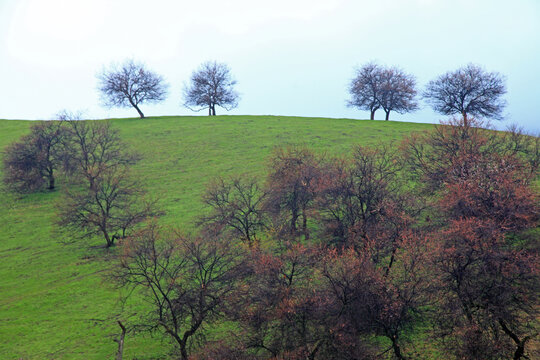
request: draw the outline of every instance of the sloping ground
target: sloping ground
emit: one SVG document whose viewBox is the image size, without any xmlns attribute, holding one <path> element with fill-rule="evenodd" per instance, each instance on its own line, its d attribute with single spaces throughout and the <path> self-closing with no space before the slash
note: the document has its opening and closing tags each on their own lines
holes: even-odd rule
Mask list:
<svg viewBox="0 0 540 360">
<path fill-rule="evenodd" d="M 103 243 L 98 240 L 90 242 L 70 242 L 56 234 L 53 224 L 55 219 L 55 203 L 60 199 L 63 183 L 58 179 L 59 190 L 52 192 L 45 192 L 19 197 L 0 189 L 0 304 L 0 359 L 102 359 L 114 357 L 117 345 L 112 339 L 120 332 L 115 320 L 121 319 L 127 322 L 138 314 L 143 299 L 134 299 L 131 303 L 123 305 L 120 301 L 120 293 L 104 276 L 111 265 L 115 249 L 109 252 L 97 246 Z M 411 123 L 340 119 L 306 118 L 267 116 L 220 116 L 216 117 L 165 117 L 141 119 L 119 119 L 111 120 L 124 140 L 143 155 L 143 159 L 134 170 L 144 181 L 150 194 L 160 199 L 160 207 L 167 213 L 160 221 L 188 230 L 193 229 L 192 220 L 204 211 L 200 196 L 209 180 L 214 176 L 241 173 L 263 175 L 266 159 L 276 145 L 289 144 L 303 144 L 328 154 L 347 154 L 354 144 L 373 145 L 380 143 L 397 143 L 410 132 L 428 129 L 433 125 Z M 167 355 L 167 348 L 159 336 L 127 334 L 124 359 L 148 359 Z M 0 120 L 0 150 L 27 132 L 31 121 Z"/>
</svg>

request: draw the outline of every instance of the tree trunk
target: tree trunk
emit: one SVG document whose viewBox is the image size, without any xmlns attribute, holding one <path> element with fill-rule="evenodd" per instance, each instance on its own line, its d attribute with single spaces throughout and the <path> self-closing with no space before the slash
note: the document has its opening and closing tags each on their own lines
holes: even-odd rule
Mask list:
<svg viewBox="0 0 540 360">
<path fill-rule="evenodd" d="M 214 103 L 212 106 L 212 115 L 215 116 L 216 116 L 215 105 Z"/>
<path fill-rule="evenodd" d="M 307 218 L 305 213 L 305 209 L 303 209 L 302 218 L 303 222 L 302 222 L 304 237 L 305 235 L 305 240 L 309 240 L 309 233 L 307 229 Z"/>
<path fill-rule="evenodd" d="M 252 240 L 249 233 L 249 230 L 246 230 L 246 241 L 248 245 L 249 248 L 252 248 Z"/>
<path fill-rule="evenodd" d="M 126 329 L 124 325 L 119 321 L 118 322 L 118 323 L 122 330 L 122 332 L 119 339 L 114 339 L 114 341 L 118 343 L 118 349 L 115 360 L 122 360 L 123 356 L 124 340 L 126 332 Z"/>
<path fill-rule="evenodd" d="M 502 328 L 504 333 L 506 334 L 513 340 L 517 347 L 516 348 L 513 359 L 517 360 L 521 359 L 524 355 L 525 351 L 525 346 L 530 337 L 525 337 L 524 339 L 520 340 L 518 336 L 508 328 L 505 322 L 501 319 L 498 320 L 498 321 Z"/>
<path fill-rule="evenodd" d="M 208 110 L 208 116 L 212 116 L 212 106 L 210 103 Z"/>
<path fill-rule="evenodd" d="M 137 105 L 134 105 L 134 106 L 138 113 L 141 119 L 144 118 L 144 114 L 143 113 Z"/>
<path fill-rule="evenodd" d="M 391 110 L 389 110 L 384 112 L 386 112 L 385 122 L 386 121 L 390 120 L 389 119 L 389 115 Z"/>
<path fill-rule="evenodd" d="M 188 360 L 189 356 L 188 355 L 187 349 L 185 344 L 181 344 L 180 349 L 182 360 Z"/>
<path fill-rule="evenodd" d="M 397 249 L 397 248 L 395 245 L 392 250 L 392 251 L 389 263 L 387 268 L 386 269 L 385 273 L 385 277 L 387 277 L 392 267 L 395 260 L 395 256 Z"/>
<path fill-rule="evenodd" d="M 400 347 L 398 343 L 397 342 L 396 336 L 391 336 L 392 345 L 396 358 L 402 360 L 406 360 L 406 358 L 402 355 Z"/>
<path fill-rule="evenodd" d="M 371 109 L 370 120 L 374 120 L 374 116 L 377 109 L 373 109 L 372 111 Z"/>
<path fill-rule="evenodd" d="M 294 208 L 291 213 L 290 228 L 290 233 L 293 237 L 296 236 L 297 229 L 297 225 L 298 217 L 299 217 L 298 213 Z"/>
<path fill-rule="evenodd" d="M 49 184 L 48 185 L 48 190 L 53 190 L 55 187 L 55 179 L 53 175 L 51 173 L 48 177 Z"/>
<path fill-rule="evenodd" d="M 114 244 L 115 237 L 113 235 L 112 239 L 107 231 L 103 231 L 104 236 L 107 244 L 106 247 L 109 248 L 113 246 Z"/>
<path fill-rule="evenodd" d="M 467 114 L 464 110 L 462 113 L 464 123 L 464 127 L 466 128 L 468 127 L 468 123 Z"/>
</svg>

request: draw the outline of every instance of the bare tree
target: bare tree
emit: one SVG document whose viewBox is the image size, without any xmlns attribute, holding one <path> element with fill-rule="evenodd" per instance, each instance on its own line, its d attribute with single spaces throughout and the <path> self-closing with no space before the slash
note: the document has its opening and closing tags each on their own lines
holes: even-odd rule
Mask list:
<svg viewBox="0 0 540 360">
<path fill-rule="evenodd" d="M 65 155 L 63 144 L 67 135 L 67 131 L 62 122 L 56 121 L 35 122 L 31 127 L 31 133 L 21 138 L 20 141 L 13 143 L 7 147 L 5 151 L 6 155 L 4 159 L 4 182 L 12 189 L 18 192 L 30 192 L 43 188 L 45 185 L 49 191 L 55 189 L 55 172 L 64 165 Z"/>
<path fill-rule="evenodd" d="M 132 60 L 127 60 L 119 67 L 113 65 L 109 69 L 105 69 L 98 75 L 99 83 L 99 88 L 105 105 L 111 107 L 134 107 L 142 119 L 144 115 L 140 109 L 139 105 L 143 103 L 155 103 L 163 101 L 167 97 L 168 85 L 164 81 L 163 77 L 146 69 L 145 65 L 136 62 Z"/>
<path fill-rule="evenodd" d="M 506 104 L 505 100 L 501 98 L 506 92 L 505 78 L 497 72 L 488 72 L 478 65 L 469 64 L 452 72 L 448 72 L 429 82 L 423 95 L 436 112 L 446 115 L 462 114 L 466 127 L 468 116 L 483 117 L 488 117 L 498 119 L 502 118 L 502 112 Z"/>
<path fill-rule="evenodd" d="M 237 248 L 216 238 L 200 239 L 187 238 L 159 229 L 154 223 L 126 241 L 119 269 L 115 275 L 121 285 L 142 290 L 151 305 L 147 316 L 139 326 L 140 329 L 150 331 L 161 330 L 173 341 L 180 353 L 182 359 L 187 360 L 194 341 L 204 334 L 206 326 L 222 318 L 236 288 L 238 281 L 244 274 L 242 257 Z"/>
<path fill-rule="evenodd" d="M 128 168 L 121 168 L 112 168 L 103 172 L 95 179 L 92 188 L 82 192 L 73 190 L 67 191 L 58 206 L 58 219 L 57 224 L 74 237 L 82 237 L 103 236 L 107 247 L 114 246 L 116 240 L 126 237 L 126 232 L 136 224 L 153 215 L 153 203 L 141 201 L 141 197 L 145 194 L 140 185 L 129 176 Z"/>
<path fill-rule="evenodd" d="M 224 63 L 219 63 L 215 62 L 206 62 L 201 65 L 199 69 L 193 72 L 190 84 L 185 86 L 184 91 L 184 106 L 192 110 L 197 111 L 208 108 L 208 112 L 209 116 L 216 115 L 215 107 L 220 106 L 228 111 L 238 106 L 239 94 L 233 89 L 236 82 L 231 76 L 229 67 Z"/>
<path fill-rule="evenodd" d="M 213 228 L 219 230 L 224 228 L 231 231 L 234 236 L 239 236 L 242 241 L 246 243 L 249 247 L 258 242 L 257 233 L 266 228 L 264 214 L 262 208 L 266 194 L 260 187 L 255 179 L 236 176 L 229 181 L 226 181 L 222 178 L 218 178 L 211 182 L 203 198 L 204 203 L 211 207 L 211 212 L 206 216 L 202 218 L 201 223 L 209 225 Z"/>
<path fill-rule="evenodd" d="M 400 113 L 404 113 L 416 110 L 419 108 L 415 98 L 417 92 L 415 88 L 416 86 L 416 81 L 413 75 L 407 74 L 402 70 L 396 67 L 392 67 L 383 70 L 380 77 L 380 84 L 377 98 L 380 106 L 382 107 L 386 114 L 385 120 L 389 120 L 389 115 L 392 110 Z"/>
<path fill-rule="evenodd" d="M 348 106 L 370 111 L 370 119 L 374 120 L 375 113 L 381 106 L 378 100 L 381 78 L 383 70 L 380 65 L 371 62 L 356 70 L 356 75 L 352 80 L 349 86 L 349 92 L 352 98 L 347 102 Z"/>
<path fill-rule="evenodd" d="M 128 151 L 126 145 L 121 140 L 118 131 L 110 126 L 110 122 L 94 121 L 69 121 L 69 142 L 67 147 L 71 153 L 69 157 L 72 164 L 76 169 L 74 174 L 85 179 L 89 188 L 93 188 L 95 180 L 100 177 L 102 173 L 118 167 L 134 164 L 139 158 L 138 154 Z"/>
<path fill-rule="evenodd" d="M 148 217 L 154 215 L 154 202 L 144 202 L 142 197 L 145 193 L 141 184 L 131 176 L 129 166 L 138 160 L 138 155 L 126 150 L 126 146 L 120 139 L 118 132 L 110 126 L 109 122 L 87 121 L 69 121 L 69 141 L 67 146 L 70 151 L 69 158 L 74 169 L 73 175 L 84 183 L 85 187 L 83 191 L 76 189 L 67 191 L 58 208 L 59 219 L 57 224 L 72 234 L 77 234 L 84 238 L 99 235 L 104 237 L 107 247 L 113 246 L 116 240 L 126 236 L 126 232 L 136 224 Z"/>
</svg>

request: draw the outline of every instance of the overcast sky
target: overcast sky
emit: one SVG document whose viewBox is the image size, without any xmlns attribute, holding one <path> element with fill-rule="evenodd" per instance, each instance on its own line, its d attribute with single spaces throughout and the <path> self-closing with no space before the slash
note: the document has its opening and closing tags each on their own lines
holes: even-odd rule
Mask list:
<svg viewBox="0 0 540 360">
<path fill-rule="evenodd" d="M 181 95 L 184 82 L 201 62 L 215 60 L 228 63 L 238 83 L 237 88 L 241 95 L 240 106 L 228 114 L 260 114 L 368 118 L 369 112 L 346 108 L 347 88 L 356 67 L 373 60 L 388 65 L 397 65 L 416 76 L 421 90 L 430 79 L 471 62 L 482 65 L 487 71 L 497 71 L 507 76 L 506 119 L 499 127 L 515 122 L 532 131 L 540 131 L 540 0 L 274 0 L 270 1 L 234 0 L 0 0 L 0 118 L 21 119 L 49 119 L 61 109 L 80 110 L 89 118 L 138 116 L 134 109 L 108 109 L 100 105 L 96 75 L 106 65 L 129 58 L 144 62 L 150 69 L 164 76 L 170 84 L 169 98 L 160 105 L 141 105 L 146 115 L 200 115 L 182 107 Z M 418 122 L 437 122 L 443 118 L 423 103 L 421 111 L 403 115 L 391 114 L 391 119 Z M 376 118 L 384 118 L 384 112 L 378 111 Z"/>
</svg>

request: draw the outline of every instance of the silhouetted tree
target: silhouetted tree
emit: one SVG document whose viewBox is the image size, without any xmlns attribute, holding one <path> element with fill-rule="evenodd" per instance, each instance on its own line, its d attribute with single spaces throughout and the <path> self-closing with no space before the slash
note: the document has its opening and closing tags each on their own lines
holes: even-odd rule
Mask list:
<svg viewBox="0 0 540 360">
<path fill-rule="evenodd" d="M 227 110 L 230 110 L 238 106 L 239 95 L 234 89 L 234 85 L 236 85 L 236 81 L 232 79 L 229 67 L 224 63 L 219 63 L 215 62 L 206 62 L 201 65 L 199 69 L 193 72 L 189 85 L 186 85 L 184 89 L 184 105 L 190 109 L 197 111 L 208 108 L 208 115 L 216 115 L 215 107 L 219 106 Z"/>
<path fill-rule="evenodd" d="M 8 146 L 5 150 L 6 155 L 3 160 L 4 166 L 4 182 L 12 189 L 19 192 L 30 192 L 38 190 L 46 186 L 49 191 L 55 189 L 55 174 L 56 170 L 63 168 L 67 170 L 67 160 L 64 145 L 67 135 L 65 124 L 60 121 L 46 121 L 33 124 L 30 129 L 30 134 L 24 136 L 18 141 Z"/>
<path fill-rule="evenodd" d="M 125 241 L 120 265 L 115 276 L 121 285 L 141 290 L 150 304 L 146 315 L 138 327 L 144 330 L 154 331 L 159 329 L 172 339 L 183 360 L 187 360 L 194 341 L 205 333 L 205 327 L 223 318 L 226 309 L 233 298 L 239 280 L 245 272 L 243 268 L 243 258 L 236 247 L 225 241 L 215 238 L 187 238 L 174 233 L 168 233 L 152 224 Z"/>
<path fill-rule="evenodd" d="M 168 86 L 165 82 L 162 76 L 150 71 L 142 64 L 131 60 L 127 60 L 119 67 L 114 65 L 98 74 L 99 83 L 99 88 L 105 105 L 112 107 L 132 107 L 136 109 L 141 119 L 145 117 L 140 109 L 139 105 L 145 103 L 155 103 L 163 101 L 167 97 Z"/>
<path fill-rule="evenodd" d="M 470 116 L 500 119 L 506 103 L 501 97 L 506 93 L 505 79 L 502 75 L 496 72 L 486 72 L 482 67 L 473 64 L 469 64 L 452 72 L 448 72 L 429 82 L 423 95 L 436 112 L 446 115 L 460 114 L 463 118 L 466 126 L 468 125 L 468 119 Z"/>
<path fill-rule="evenodd" d="M 262 207 L 267 193 L 260 187 L 255 179 L 237 176 L 227 181 L 222 178 L 218 178 L 212 181 L 203 196 L 204 203 L 211 207 L 210 213 L 201 219 L 201 223 L 219 232 L 223 230 L 231 231 L 234 238 L 238 237 L 250 247 L 258 241 L 257 234 L 266 228 L 266 223 L 264 213 Z"/>
<path fill-rule="evenodd" d="M 416 88 L 416 81 L 413 75 L 407 74 L 402 70 L 396 67 L 385 68 L 380 75 L 380 84 L 377 99 L 380 106 L 385 112 L 385 120 L 389 120 L 389 115 L 392 110 L 402 114 L 403 113 L 410 112 L 418 109 L 418 105 L 415 98 L 417 93 Z"/>
<path fill-rule="evenodd" d="M 379 100 L 383 68 L 379 65 L 375 63 L 369 63 L 356 70 L 356 75 L 352 80 L 349 86 L 349 92 L 351 97 L 347 104 L 352 107 L 356 107 L 360 109 L 370 111 L 370 119 L 374 120 L 375 113 L 381 106 Z"/>
</svg>

